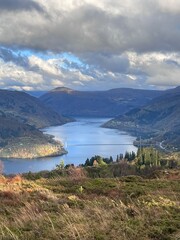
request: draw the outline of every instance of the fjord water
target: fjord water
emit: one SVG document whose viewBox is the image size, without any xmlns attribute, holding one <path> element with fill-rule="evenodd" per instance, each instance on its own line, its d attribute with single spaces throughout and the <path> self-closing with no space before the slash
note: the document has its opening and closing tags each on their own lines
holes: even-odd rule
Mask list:
<svg viewBox="0 0 180 240">
<path fill-rule="evenodd" d="M 84 163 L 87 158 L 90 158 L 95 155 L 99 155 L 103 157 L 108 157 L 112 156 L 115 161 L 117 154 L 123 153 L 124 154 L 126 150 L 129 151 L 135 151 L 136 153 L 137 148 L 132 145 L 135 138 L 127 134 L 114 129 L 110 129 L 99 127 L 104 123 L 110 119 L 104 118 L 78 118 L 76 122 L 73 122 L 60 126 L 51 127 L 44 129 L 44 132 L 55 136 L 55 138 L 63 142 L 65 148 L 69 153 L 66 155 L 46 158 L 26 160 L 14 159 L 2 160 L 4 164 L 4 174 L 30 172 L 28 171 L 37 172 L 43 170 L 51 170 L 55 168 L 57 164 L 59 164 L 63 159 L 65 164 L 72 164 L 78 165 Z M 126 145 L 117 145 L 119 144 L 128 144 Z"/>
</svg>

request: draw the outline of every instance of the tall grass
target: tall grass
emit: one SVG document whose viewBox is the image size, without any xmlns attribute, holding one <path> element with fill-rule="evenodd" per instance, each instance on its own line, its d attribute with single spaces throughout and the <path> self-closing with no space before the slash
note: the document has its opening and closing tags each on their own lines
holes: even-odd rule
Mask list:
<svg viewBox="0 0 180 240">
<path fill-rule="evenodd" d="M 59 177 L 52 179 L 41 179 L 34 181 L 30 181 L 24 180 L 19 187 L 19 191 L 6 191 L 5 188 L 0 188 L 0 201 L 1 205 L 0 212 L 0 239 L 5 240 L 22 240 L 26 239 L 53 240 L 57 239 L 70 240 L 136 240 L 178 240 L 180 225 L 180 179 L 144 179 L 134 176 L 111 179 L 97 179 L 64 177 Z M 81 186 L 84 191 L 78 191 Z"/>
</svg>

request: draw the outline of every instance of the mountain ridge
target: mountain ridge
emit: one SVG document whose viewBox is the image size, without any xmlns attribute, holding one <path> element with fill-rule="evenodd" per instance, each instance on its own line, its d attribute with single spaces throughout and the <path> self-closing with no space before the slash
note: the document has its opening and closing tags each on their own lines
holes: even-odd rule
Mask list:
<svg viewBox="0 0 180 240">
<path fill-rule="evenodd" d="M 50 107 L 54 110 L 61 113 L 65 116 L 80 117 L 114 117 L 119 115 L 119 113 L 124 113 L 131 109 L 135 108 L 135 107 L 144 105 L 152 99 L 162 94 L 162 91 L 151 90 L 147 90 L 124 88 L 112 89 L 104 91 L 79 91 L 64 87 L 60 87 L 50 91 L 43 95 L 39 98 L 43 103 Z"/>
</svg>

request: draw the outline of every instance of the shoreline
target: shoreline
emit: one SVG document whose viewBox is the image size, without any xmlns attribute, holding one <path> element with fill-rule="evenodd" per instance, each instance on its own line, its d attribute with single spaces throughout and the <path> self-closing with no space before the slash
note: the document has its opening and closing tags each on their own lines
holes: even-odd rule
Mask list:
<svg viewBox="0 0 180 240">
<path fill-rule="evenodd" d="M 7 159 L 33 159 L 51 157 L 61 156 L 65 154 L 67 154 L 67 152 L 64 148 L 62 143 L 60 141 L 56 140 L 51 136 L 45 135 L 43 135 L 43 138 L 41 137 L 34 138 L 24 137 L 14 139 L 10 139 L 6 146 L 0 148 L 0 159 L 6 160 Z"/>
<path fill-rule="evenodd" d="M 22 158 L 18 157 L 20 158 L 16 157 L 1 157 L 0 155 L 0 160 L 11 160 L 9 159 L 18 160 L 31 160 L 44 158 L 48 158 L 62 156 L 68 154 L 68 150 L 67 152 L 64 148 L 64 152 L 54 154 L 41 156 L 34 157 L 30 158 L 29 156 L 29 158 L 21 157 Z"/>
<path fill-rule="evenodd" d="M 162 136 L 163 132 L 156 129 L 151 131 L 150 131 L 149 127 L 140 129 L 140 127 L 129 127 L 119 124 L 119 126 L 115 126 L 109 125 L 108 121 L 107 123 L 103 124 L 101 127 L 109 129 L 116 129 L 121 132 L 122 131 L 123 131 L 135 137 L 136 139 L 133 144 L 134 146 L 138 147 L 138 142 L 140 146 L 140 141 L 142 146 L 153 146 L 157 149 L 165 153 L 173 152 L 177 152 L 179 151 L 176 147 L 172 146 L 170 148 L 170 145 L 168 143 L 165 145 L 169 145 L 169 148 L 166 147 L 168 146 L 162 146 L 162 143 L 166 141 L 162 139 Z M 140 139 L 141 137 L 141 141 Z"/>
</svg>

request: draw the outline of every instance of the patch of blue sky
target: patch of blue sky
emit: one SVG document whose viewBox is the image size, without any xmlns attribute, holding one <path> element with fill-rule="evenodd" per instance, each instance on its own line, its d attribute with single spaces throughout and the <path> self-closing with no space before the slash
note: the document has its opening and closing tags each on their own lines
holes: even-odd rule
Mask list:
<svg viewBox="0 0 180 240">
<path fill-rule="evenodd" d="M 41 59 L 47 61 L 53 59 L 57 60 L 57 62 L 56 64 L 63 68 L 67 70 L 70 69 L 76 69 L 76 68 L 80 69 L 80 68 L 85 70 L 86 72 L 89 68 L 90 67 L 78 58 L 80 57 L 78 57 L 73 54 L 69 52 L 65 52 L 57 54 L 49 51 L 50 52 L 45 52 L 35 51 L 27 49 L 23 49 L 19 50 L 13 50 L 13 52 L 16 56 L 17 55 L 24 57 L 36 56 Z M 58 62 L 59 59 L 59 64 Z"/>
<path fill-rule="evenodd" d="M 73 68 L 77 69 L 75 68 L 88 68 L 87 64 L 83 63 L 83 61 L 81 61 L 78 57 L 73 54 L 68 52 L 63 52 L 65 53 L 62 53 L 58 55 L 59 57 L 60 58 L 64 60 L 64 61 L 61 62 L 61 67 L 65 68 L 66 69 Z"/>
<path fill-rule="evenodd" d="M 32 55 L 32 51 L 28 50 L 13 50 L 13 53 L 17 55 L 23 56 L 24 57 L 28 57 Z"/>
<path fill-rule="evenodd" d="M 58 54 L 56 54 L 52 52 L 39 52 L 26 49 L 22 50 L 19 50 L 13 51 L 14 53 L 19 54 L 23 56 L 27 56 L 28 57 L 34 55 L 44 60 L 55 59 L 62 59 L 62 58 L 67 60 L 67 61 L 75 63 L 79 65 L 83 65 L 83 63 L 78 57 L 71 53 L 66 52 Z"/>
<path fill-rule="evenodd" d="M 62 57 L 70 62 L 71 62 L 75 63 L 79 65 L 83 65 L 82 61 L 76 56 L 74 54 L 65 52 L 65 53 L 60 54 Z"/>
</svg>

